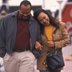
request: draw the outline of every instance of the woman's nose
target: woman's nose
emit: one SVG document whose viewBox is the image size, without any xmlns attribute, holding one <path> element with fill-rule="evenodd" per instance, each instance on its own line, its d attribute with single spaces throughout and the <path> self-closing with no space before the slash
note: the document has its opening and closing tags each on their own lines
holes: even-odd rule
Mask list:
<svg viewBox="0 0 72 72">
<path fill-rule="evenodd" d="M 43 19 L 43 22 L 45 22 L 45 19 Z"/>
</svg>

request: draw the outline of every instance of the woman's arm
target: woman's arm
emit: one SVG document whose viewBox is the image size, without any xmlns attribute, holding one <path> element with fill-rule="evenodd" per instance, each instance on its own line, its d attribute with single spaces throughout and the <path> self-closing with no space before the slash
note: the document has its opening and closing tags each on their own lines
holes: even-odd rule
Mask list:
<svg viewBox="0 0 72 72">
<path fill-rule="evenodd" d="M 67 46 L 70 42 L 70 40 L 69 36 L 65 27 L 66 24 L 62 22 L 60 22 L 60 26 L 62 34 L 62 39 L 60 41 L 56 41 L 54 42 L 55 46 L 55 49 Z"/>
</svg>

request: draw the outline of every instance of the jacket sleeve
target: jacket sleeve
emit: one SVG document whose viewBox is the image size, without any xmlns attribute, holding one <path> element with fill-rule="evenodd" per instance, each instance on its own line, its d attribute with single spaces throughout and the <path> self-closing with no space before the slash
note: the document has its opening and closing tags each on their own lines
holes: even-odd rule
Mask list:
<svg viewBox="0 0 72 72">
<path fill-rule="evenodd" d="M 38 41 L 41 45 L 41 38 L 40 31 L 40 27 L 38 23 L 36 24 L 38 24 L 37 31 L 37 40 L 35 41 Z M 34 46 L 33 53 L 36 58 L 39 58 L 40 56 L 40 50 L 36 50 Z"/>
<path fill-rule="evenodd" d="M 3 20 L 0 27 L 0 56 L 3 57 L 4 56 L 6 52 L 5 45 L 5 30 L 6 32 L 4 25 L 4 18 Z"/>
<path fill-rule="evenodd" d="M 38 34 L 37 33 L 38 37 L 37 35 L 37 40 L 41 45 L 41 38 L 40 31 L 40 27 L 39 25 L 37 30 Z"/>
<path fill-rule="evenodd" d="M 61 26 L 62 38 L 63 39 L 59 41 L 55 41 L 55 49 L 60 48 L 67 46 L 70 42 L 70 40 L 69 36 L 65 27 L 65 25 L 63 26 L 62 24 Z"/>
</svg>

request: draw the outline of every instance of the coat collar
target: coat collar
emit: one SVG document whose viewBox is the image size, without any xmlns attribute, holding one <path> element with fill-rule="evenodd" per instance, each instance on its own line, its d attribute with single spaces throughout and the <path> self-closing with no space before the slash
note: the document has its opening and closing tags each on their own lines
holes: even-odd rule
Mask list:
<svg viewBox="0 0 72 72">
<path fill-rule="evenodd" d="M 33 24 L 31 23 L 35 21 L 35 20 L 32 15 L 30 15 L 30 18 L 29 25 Z M 16 11 L 12 13 L 12 17 L 16 17 L 17 19 L 17 15 L 18 11 Z"/>
<path fill-rule="evenodd" d="M 17 17 L 17 15 L 18 11 L 16 11 L 12 13 L 12 17 Z"/>
<path fill-rule="evenodd" d="M 55 35 L 54 32 L 56 29 L 56 27 L 53 27 L 52 37 L 54 38 Z"/>
<path fill-rule="evenodd" d="M 17 15 L 18 11 L 16 11 L 12 13 L 12 17 L 17 17 Z M 32 15 L 30 15 L 30 21 L 35 21 Z"/>
<path fill-rule="evenodd" d="M 56 29 L 56 27 L 53 27 L 53 31 L 52 34 Z"/>
</svg>

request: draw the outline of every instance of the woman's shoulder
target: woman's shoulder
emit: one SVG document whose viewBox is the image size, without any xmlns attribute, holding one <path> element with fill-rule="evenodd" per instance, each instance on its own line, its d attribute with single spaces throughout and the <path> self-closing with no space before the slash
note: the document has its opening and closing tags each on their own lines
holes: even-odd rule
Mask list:
<svg viewBox="0 0 72 72">
<path fill-rule="evenodd" d="M 59 27 L 61 28 L 65 28 L 66 27 L 66 23 L 62 22 L 59 22 Z"/>
</svg>

